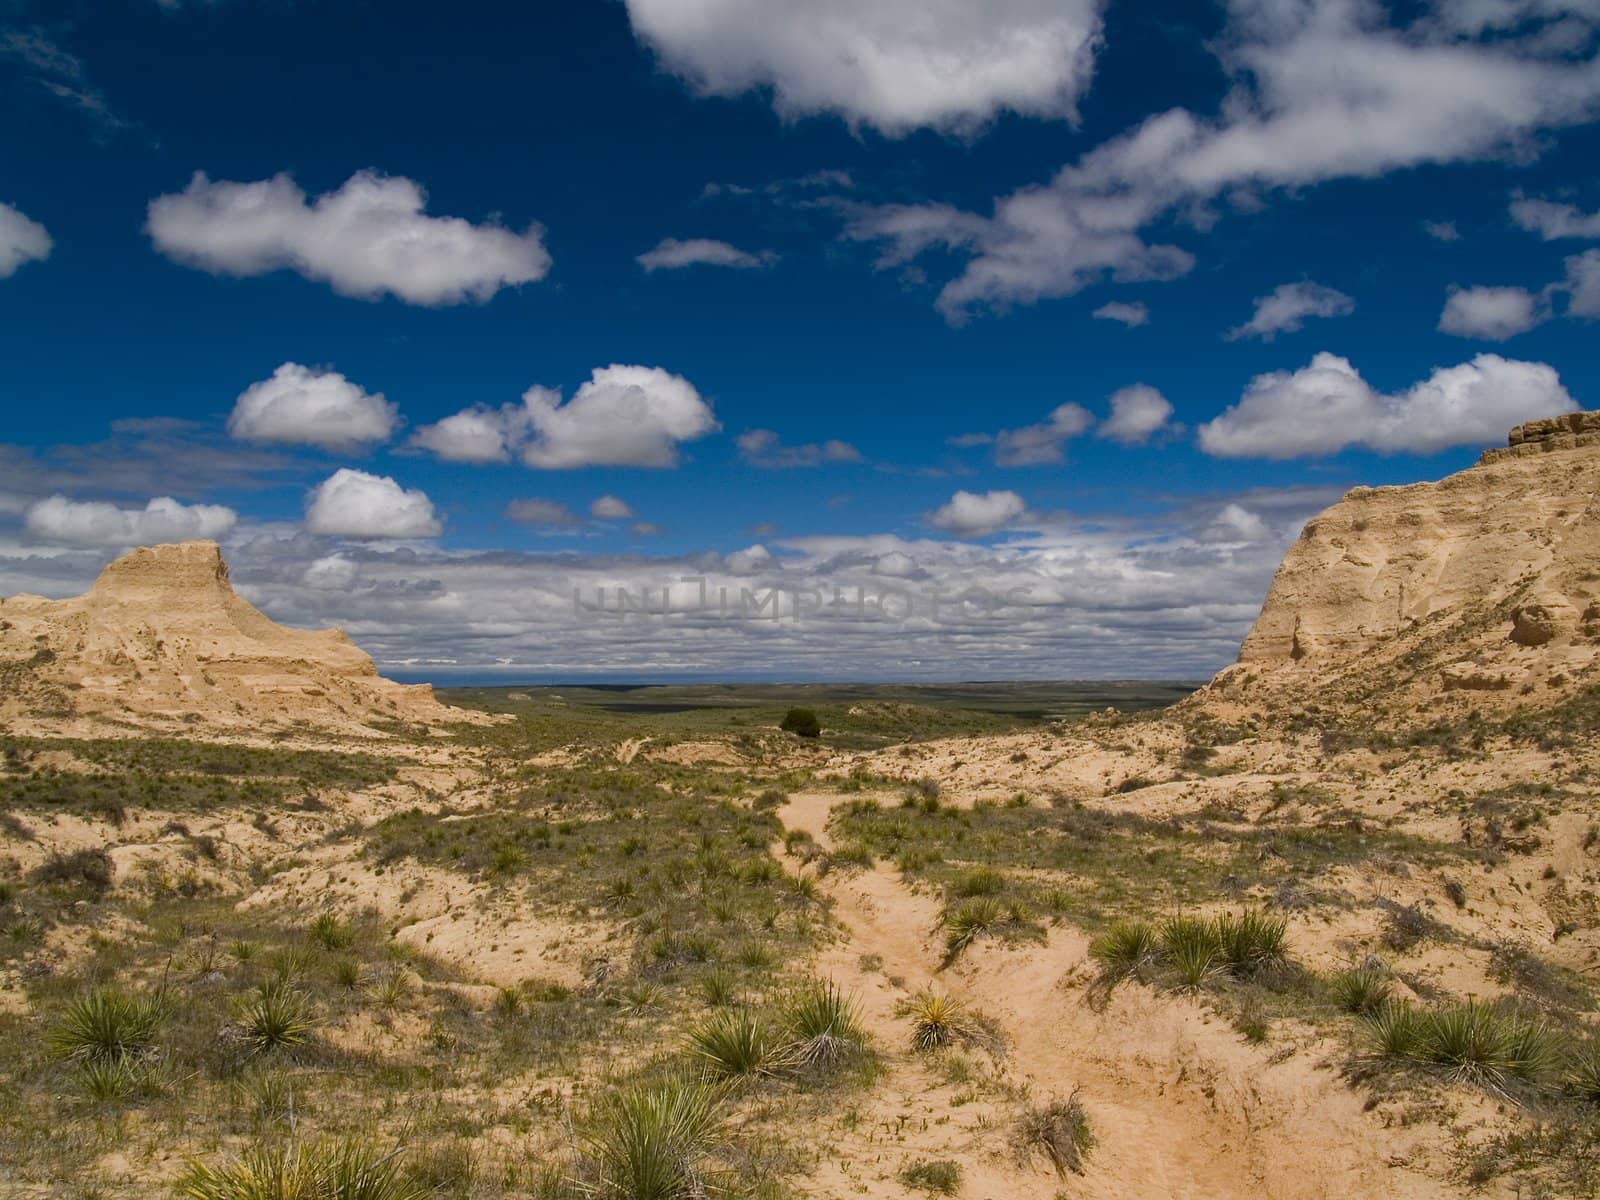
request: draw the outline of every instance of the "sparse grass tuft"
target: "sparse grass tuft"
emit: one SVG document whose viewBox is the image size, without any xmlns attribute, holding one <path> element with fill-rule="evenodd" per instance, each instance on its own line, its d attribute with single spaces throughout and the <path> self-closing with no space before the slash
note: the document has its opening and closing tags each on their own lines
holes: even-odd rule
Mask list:
<svg viewBox="0 0 1600 1200">
<path fill-rule="evenodd" d="M 318 916 L 310 926 L 309 934 L 313 941 L 325 949 L 332 951 L 347 949 L 354 943 L 354 934 L 349 925 L 332 913 L 325 913 Z"/>
<path fill-rule="evenodd" d="M 148 1050 L 165 1015 L 164 1005 L 158 998 L 130 995 L 113 986 L 94 990 L 69 1004 L 48 1038 L 50 1048 L 57 1056 L 83 1061 L 108 1062 L 136 1057 Z"/>
<path fill-rule="evenodd" d="M 951 893 L 958 898 L 969 898 L 981 896 L 997 896 L 1005 890 L 1006 878 L 1004 874 L 992 868 L 981 867 L 963 872 L 951 883 Z"/>
<path fill-rule="evenodd" d="M 738 980 L 734 973 L 726 968 L 721 966 L 712 968 L 700 981 L 700 992 L 708 1007 L 719 1008 L 737 1005 L 740 1001 Z"/>
</svg>

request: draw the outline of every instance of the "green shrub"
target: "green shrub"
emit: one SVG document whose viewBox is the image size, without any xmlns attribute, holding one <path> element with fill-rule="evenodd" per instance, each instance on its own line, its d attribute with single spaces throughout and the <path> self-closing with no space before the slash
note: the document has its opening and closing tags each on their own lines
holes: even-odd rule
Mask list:
<svg viewBox="0 0 1600 1200">
<path fill-rule="evenodd" d="M 1600 1044 L 1592 1043 L 1570 1053 L 1562 1081 L 1565 1091 L 1579 1101 L 1593 1105 L 1600 1105 Z"/>
<path fill-rule="evenodd" d="M 822 727 L 814 710 L 802 707 L 791 707 L 780 723 L 780 730 L 794 734 L 799 737 L 811 739 L 820 737 Z"/>
<path fill-rule="evenodd" d="M 1498 1090 L 1512 1078 L 1536 1079 L 1548 1072 L 1554 1062 L 1554 1038 L 1544 1024 L 1503 1011 L 1482 1002 L 1470 1001 L 1440 1008 L 1424 1016 L 1421 1057 L 1468 1082 Z"/>
<path fill-rule="evenodd" d="M 981 867 L 966 871 L 957 876 L 951 885 L 951 894 L 959 898 L 969 898 L 983 896 L 996 896 L 1005 890 L 1006 878 L 1000 871 L 987 867 Z"/>
<path fill-rule="evenodd" d="M 738 982 L 733 972 L 723 967 L 715 967 L 700 980 L 700 989 L 706 1004 L 714 1008 L 731 1006 L 739 1003 Z"/>
<path fill-rule="evenodd" d="M 69 1004 L 47 1038 L 50 1048 L 57 1056 L 83 1061 L 108 1062 L 137 1056 L 148 1050 L 165 1015 L 164 1005 L 159 998 L 130 995 L 114 987 L 103 987 L 95 990 Z"/>
<path fill-rule="evenodd" d="M 1386 1000 L 1361 1018 L 1362 1028 L 1381 1057 L 1392 1059 L 1408 1059 L 1417 1056 L 1424 1042 L 1423 1018 L 1409 1003 L 1402 1001 Z"/>
<path fill-rule="evenodd" d="M 946 947 L 951 954 L 958 953 L 979 937 L 992 930 L 1006 919 L 1006 908 L 992 896 L 981 896 L 969 899 L 947 913 L 945 922 L 947 928 Z"/>
<path fill-rule="evenodd" d="M 722 1132 L 722 1090 L 709 1082 L 689 1079 L 670 1079 L 657 1084 L 632 1086 L 605 1099 L 591 1115 L 580 1138 L 591 1170 L 586 1175 L 584 1191 L 603 1200 L 693 1200 L 716 1191 L 717 1179 L 709 1160 Z"/>
</svg>

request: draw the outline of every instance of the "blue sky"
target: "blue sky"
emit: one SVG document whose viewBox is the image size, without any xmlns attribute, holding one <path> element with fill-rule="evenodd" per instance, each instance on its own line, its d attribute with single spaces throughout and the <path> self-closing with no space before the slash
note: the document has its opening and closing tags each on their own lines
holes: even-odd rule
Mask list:
<svg viewBox="0 0 1600 1200">
<path fill-rule="evenodd" d="M 198 534 L 221 538 L 242 591 L 282 621 L 344 625 L 389 669 L 411 674 L 944 678 L 1201 675 L 1228 661 L 1298 526 L 1350 485 L 1410 482 L 1461 469 L 1517 420 L 1600 403 L 1594 320 L 1600 313 L 1600 67 L 1593 0 L 1476 0 L 1388 6 L 1344 0 L 1239 0 L 1221 5 L 959 0 L 604 0 L 523 6 L 302 0 L 0 1 L 0 592 L 74 593 L 127 544 Z M 699 578 L 753 594 L 897 595 L 878 621 L 837 607 L 791 620 L 699 609 L 610 621 L 572 599 Z M 942 612 L 933 597 L 977 588 L 1015 600 L 995 612 Z"/>
</svg>

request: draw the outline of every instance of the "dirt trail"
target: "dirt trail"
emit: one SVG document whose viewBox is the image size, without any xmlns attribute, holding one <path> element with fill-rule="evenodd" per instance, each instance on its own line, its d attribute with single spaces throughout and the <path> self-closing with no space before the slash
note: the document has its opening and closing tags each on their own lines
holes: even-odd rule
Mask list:
<svg viewBox="0 0 1600 1200">
<path fill-rule="evenodd" d="M 960 1159 L 968 1197 L 1073 1197 L 1197 1200 L 1417 1200 L 1461 1194 L 1408 1166 L 1425 1134 L 1420 1130 L 1408 1140 L 1362 1112 L 1362 1100 L 1306 1049 L 1288 1055 L 1245 1045 L 1226 1023 L 1190 1002 L 1127 985 L 1101 1011 L 1087 1002 L 1083 982 L 1086 939 L 1074 930 L 1054 929 L 1044 947 L 980 943 L 943 971 L 938 900 L 913 890 L 890 865 L 881 862 L 869 871 L 824 876 L 820 881 L 849 937 L 825 951 L 818 968 L 861 997 L 864 1021 L 880 1045 L 890 1048 L 888 1077 L 875 1094 L 878 1124 L 842 1158 L 872 1163 L 881 1174 L 870 1182 L 828 1163 L 810 1181 L 826 1195 L 907 1195 L 894 1175 L 901 1165 L 922 1156 Z M 931 1074 L 930 1064 L 904 1051 L 908 1024 L 895 1010 L 906 997 L 931 984 L 1000 1023 L 1010 1045 L 1001 1078 L 1031 1104 L 1080 1092 L 1099 1143 L 1083 1176 L 1063 1186 L 1050 1171 L 1019 1164 L 1005 1131 L 1018 1109 L 1000 1098 L 984 1104 L 962 1103 Z M 827 849 L 830 811 L 849 797 L 815 793 L 794 795 L 777 813 L 787 828 L 805 831 Z M 892 1110 L 896 1138 L 886 1140 Z"/>
</svg>

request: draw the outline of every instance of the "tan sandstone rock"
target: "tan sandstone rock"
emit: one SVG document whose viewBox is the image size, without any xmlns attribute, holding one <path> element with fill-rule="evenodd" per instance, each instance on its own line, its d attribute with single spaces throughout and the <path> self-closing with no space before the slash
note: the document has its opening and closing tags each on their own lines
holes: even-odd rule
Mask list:
<svg viewBox="0 0 1600 1200">
<path fill-rule="evenodd" d="M 440 705 L 427 685 L 407 687 L 379 677 L 372 660 L 339 630 L 305 631 L 277 625 L 234 592 L 218 545 L 199 541 L 138 549 L 110 563 L 85 595 L 58 601 L 20 594 L 0 601 L 0 716 L 37 715 L 210 725 L 252 730 L 306 726 L 372 734 L 374 721 L 429 723 L 481 720 L 481 715 Z"/>
</svg>

